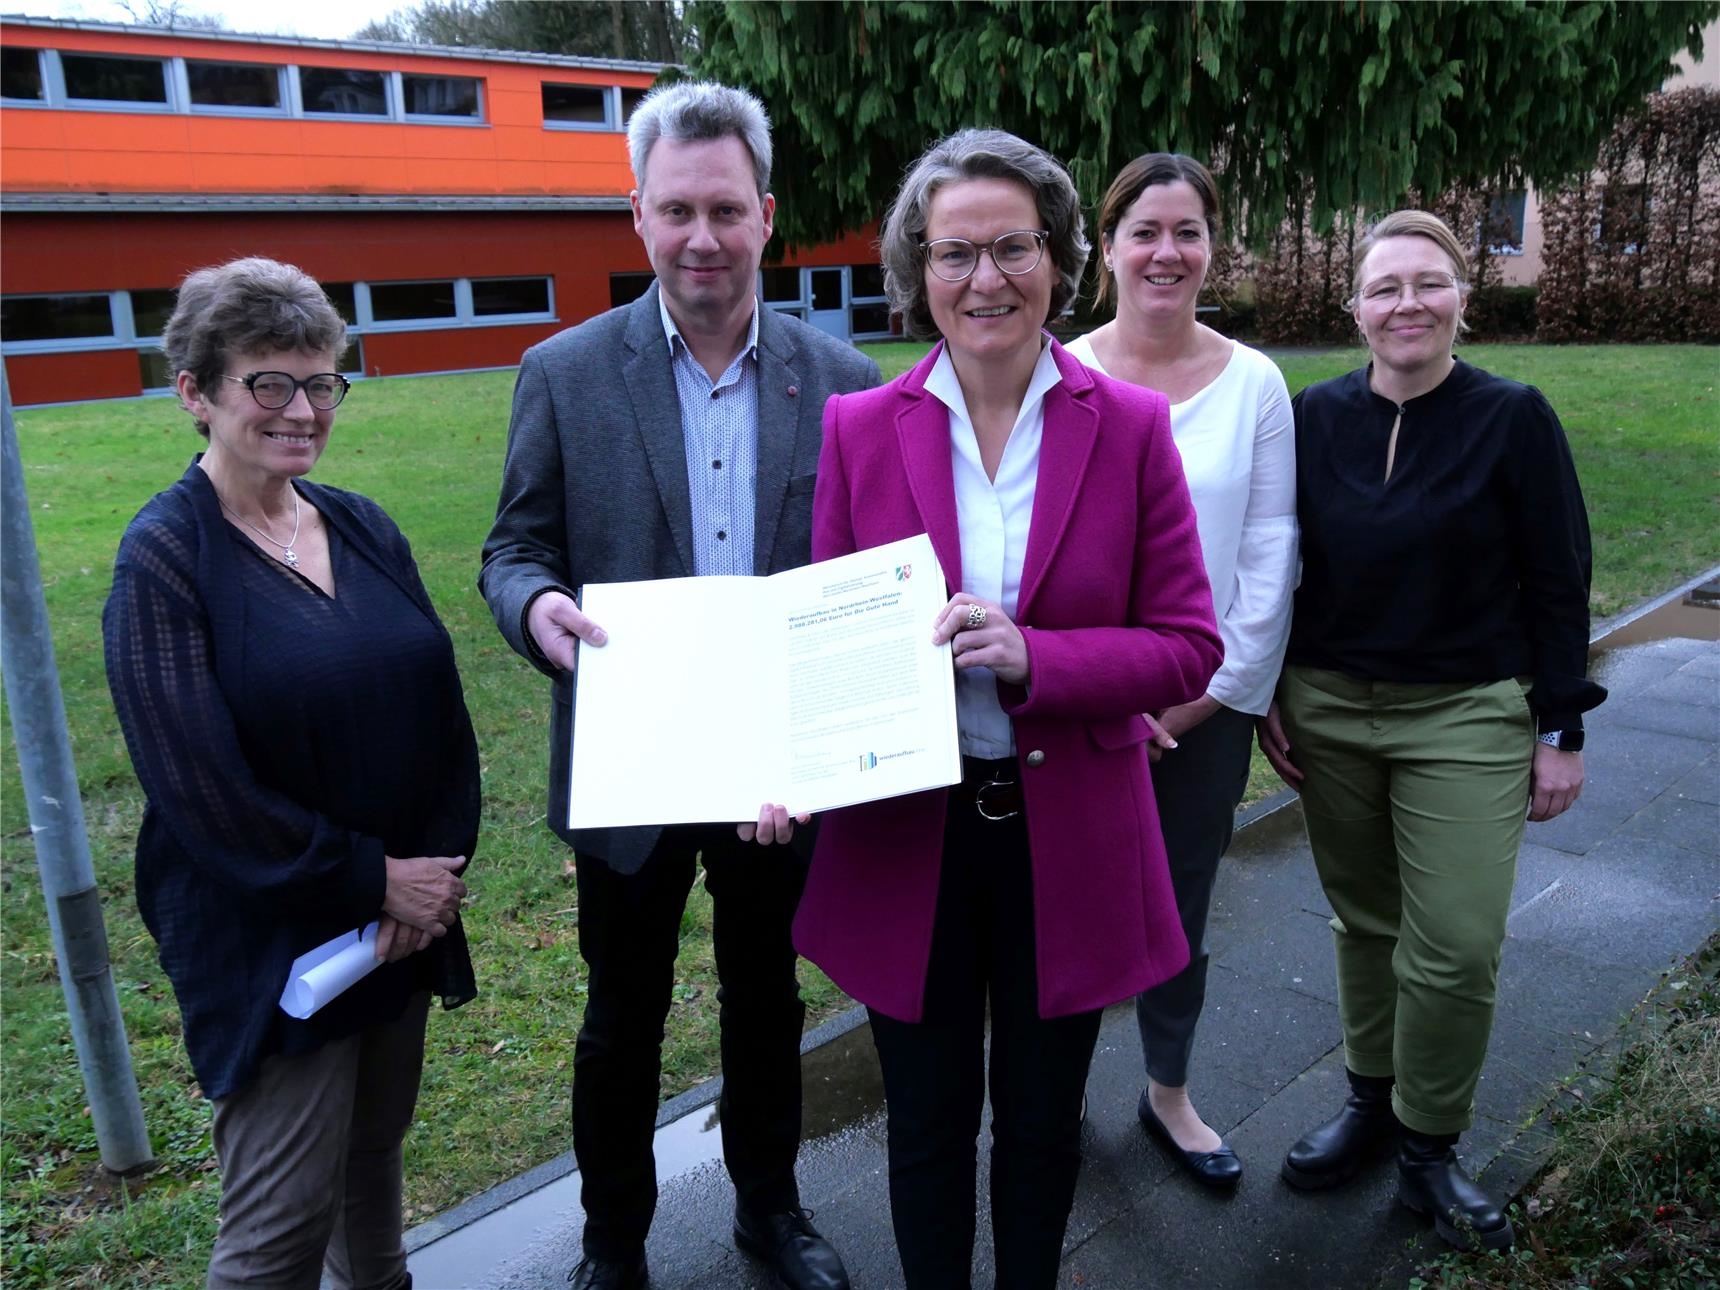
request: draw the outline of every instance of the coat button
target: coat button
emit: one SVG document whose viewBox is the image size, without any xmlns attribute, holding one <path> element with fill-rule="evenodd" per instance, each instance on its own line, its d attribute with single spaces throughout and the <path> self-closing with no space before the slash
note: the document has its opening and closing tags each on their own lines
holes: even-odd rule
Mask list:
<svg viewBox="0 0 1720 1290">
<path fill-rule="evenodd" d="M 798 387 L 794 385 L 787 386 L 786 395 L 791 398 L 797 397 L 799 392 Z"/>
<path fill-rule="evenodd" d="M 1041 766 L 1045 760 L 1045 753 L 1040 750 L 1033 750 L 1027 754 L 1025 761 L 1027 766 L 1031 768 L 1035 768 Z"/>
</svg>

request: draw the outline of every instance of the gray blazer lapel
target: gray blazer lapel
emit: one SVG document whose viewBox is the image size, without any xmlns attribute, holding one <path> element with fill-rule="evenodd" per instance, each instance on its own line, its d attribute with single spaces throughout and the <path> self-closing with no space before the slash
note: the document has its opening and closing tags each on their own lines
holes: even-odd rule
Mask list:
<svg viewBox="0 0 1720 1290">
<path fill-rule="evenodd" d="M 796 368 L 797 348 L 773 312 L 760 303 L 758 367 L 758 438 L 756 460 L 754 549 L 756 574 L 767 574 L 773 566 L 774 545 L 796 454 L 796 441 L 800 429 L 805 378 Z"/>
<path fill-rule="evenodd" d="M 626 333 L 628 355 L 623 366 L 623 375 L 669 527 L 687 577 L 694 574 L 692 522 L 684 436 L 676 386 L 658 302 L 658 288 L 655 283 L 632 305 Z"/>
</svg>

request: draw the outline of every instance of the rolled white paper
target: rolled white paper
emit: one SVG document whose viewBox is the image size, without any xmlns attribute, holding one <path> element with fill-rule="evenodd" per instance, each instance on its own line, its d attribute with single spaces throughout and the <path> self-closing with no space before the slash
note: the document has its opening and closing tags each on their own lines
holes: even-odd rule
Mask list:
<svg viewBox="0 0 1720 1290">
<path fill-rule="evenodd" d="M 285 1012 L 297 1019 L 306 1019 L 380 966 L 373 949 L 379 923 L 371 922 L 364 927 L 337 937 L 296 958 L 290 968 L 288 981 L 279 1002 Z"/>
</svg>

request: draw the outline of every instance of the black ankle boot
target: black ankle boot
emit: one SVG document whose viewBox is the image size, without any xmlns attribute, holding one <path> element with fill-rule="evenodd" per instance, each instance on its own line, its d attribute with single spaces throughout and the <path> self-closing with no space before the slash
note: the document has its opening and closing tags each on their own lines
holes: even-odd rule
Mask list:
<svg viewBox="0 0 1720 1290">
<path fill-rule="evenodd" d="M 1506 1250 L 1513 1244 L 1513 1228 L 1501 1209 L 1461 1168 L 1454 1153 L 1457 1135 L 1425 1135 L 1405 1128 L 1399 1147 L 1400 1203 L 1419 1214 L 1432 1216 L 1438 1236 L 1460 1250 Z"/>
<path fill-rule="evenodd" d="M 1353 1177 L 1368 1157 L 1392 1142 L 1398 1125 L 1390 1103 L 1394 1078 L 1361 1076 L 1346 1070 L 1351 1091 L 1338 1115 L 1305 1135 L 1287 1152 L 1280 1175 L 1287 1184 L 1301 1190 L 1318 1190 L 1337 1186 Z"/>
</svg>

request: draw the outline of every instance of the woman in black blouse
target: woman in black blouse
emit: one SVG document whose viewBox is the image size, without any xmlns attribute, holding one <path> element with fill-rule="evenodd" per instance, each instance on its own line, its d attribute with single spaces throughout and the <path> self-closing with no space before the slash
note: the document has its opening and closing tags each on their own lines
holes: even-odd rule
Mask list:
<svg viewBox="0 0 1720 1290">
<path fill-rule="evenodd" d="M 1357 252 L 1353 312 L 1372 357 L 1368 367 L 1306 389 L 1295 399 L 1299 512 L 1304 566 L 1278 702 L 1262 723 L 1260 744 L 1282 776 L 1301 791 L 1307 831 L 1333 918 L 1350 1096 L 1337 1116 L 1295 1143 L 1281 1172 L 1291 1186 L 1315 1190 L 1347 1181 L 1372 1152 L 1398 1135 L 1399 1198 L 1453 1244 L 1505 1249 L 1513 1240 L 1509 1220 L 1460 1168 L 1453 1147 L 1472 1119 L 1474 1094 L 1491 1030 L 1499 957 L 1525 819 L 1551 820 L 1576 800 L 1583 782 L 1582 714 L 1606 697 L 1586 676 L 1590 550 L 1586 512 L 1562 426 L 1539 391 L 1473 368 L 1452 355 L 1467 289 L 1463 247 L 1436 216 L 1403 210 L 1379 222 Z"/>
<path fill-rule="evenodd" d="M 449 638 L 435 614 L 403 536 L 372 501 L 304 480 L 322 452 L 348 382 L 337 373 L 346 327 L 316 283 L 296 268 L 253 257 L 194 273 L 183 282 L 164 340 L 180 399 L 209 443 L 179 481 L 145 505 L 123 536 L 102 629 L 111 689 L 147 804 L 136 851 L 137 899 L 179 1003 L 192 1067 L 214 1108 L 213 1135 L 222 1173 L 220 1224 L 207 1284 L 315 1288 L 324 1262 L 336 1286 L 409 1287 L 401 1236 L 402 1141 L 416 1102 L 430 993 L 452 1008 L 476 994 L 458 913 L 479 817 L 478 757 Z M 295 1020 L 278 1006 L 293 959 L 374 920 L 376 969 L 307 1019 Z"/>
</svg>

